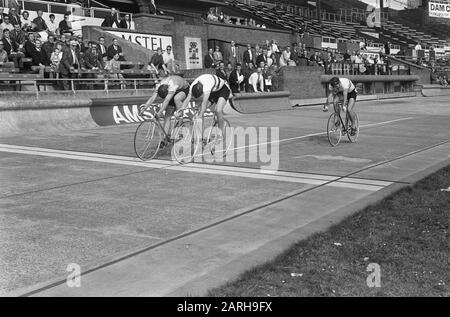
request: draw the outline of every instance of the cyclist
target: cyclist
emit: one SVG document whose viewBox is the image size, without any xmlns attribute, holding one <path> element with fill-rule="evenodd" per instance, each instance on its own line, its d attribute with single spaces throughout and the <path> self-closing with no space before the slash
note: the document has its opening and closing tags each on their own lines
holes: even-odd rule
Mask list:
<svg viewBox="0 0 450 317">
<path fill-rule="evenodd" d="M 352 127 L 350 133 L 353 137 L 357 131 L 355 127 L 355 122 L 356 114 L 354 111 L 354 109 L 357 97 L 357 91 L 355 86 L 350 79 L 344 78 L 333 77 L 330 81 L 329 89 L 330 93 L 326 103 L 323 110 L 328 112 L 328 106 L 331 99 L 334 105 L 334 109 L 336 113 L 340 113 L 340 110 L 337 104 L 341 100 L 343 105 L 343 110 L 348 112 Z"/>
<path fill-rule="evenodd" d="M 203 125 L 203 117 L 206 110 L 210 103 L 216 105 L 215 113 L 217 117 L 219 128 L 223 131 L 224 121 L 224 116 L 223 111 L 226 104 L 232 97 L 231 89 L 226 81 L 215 75 L 209 74 L 205 74 L 198 77 L 191 85 L 189 95 L 184 101 L 182 110 L 186 108 L 193 96 L 195 99 L 202 97 L 201 109 L 198 114 L 198 118 L 202 119 L 202 127 Z"/>
<path fill-rule="evenodd" d="M 159 110 L 156 115 L 158 118 L 162 117 L 165 110 L 164 121 L 164 130 L 168 136 L 169 134 L 171 119 L 174 114 L 176 110 L 180 110 L 183 106 L 183 102 L 189 94 L 189 83 L 183 78 L 179 76 L 173 75 L 165 78 L 158 84 L 154 93 L 146 103 L 143 109 L 146 109 L 152 105 L 158 96 L 164 100 Z M 169 136 L 160 144 L 162 149 L 166 144 L 170 142 Z"/>
</svg>

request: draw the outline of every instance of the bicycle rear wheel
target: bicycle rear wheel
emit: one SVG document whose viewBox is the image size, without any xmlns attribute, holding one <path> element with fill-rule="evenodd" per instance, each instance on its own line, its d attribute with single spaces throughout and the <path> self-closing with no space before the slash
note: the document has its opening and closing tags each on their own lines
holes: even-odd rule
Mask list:
<svg viewBox="0 0 450 317">
<path fill-rule="evenodd" d="M 351 143 L 355 143 L 357 140 L 359 136 L 360 129 L 359 124 L 359 118 L 357 114 L 355 114 L 355 120 L 354 124 L 356 131 L 355 135 L 352 136 L 350 132 L 352 127 L 350 121 L 348 117 L 347 116 L 348 128 L 349 126 L 348 131 L 349 131 L 347 134 L 348 138 Z M 347 115 L 348 116 L 349 116 L 348 112 Z"/>
<path fill-rule="evenodd" d="M 333 147 L 337 146 L 340 142 L 342 137 L 342 126 L 340 116 L 335 113 L 334 113 L 330 115 L 327 126 L 327 134 L 329 142 Z"/>
<path fill-rule="evenodd" d="M 195 142 L 193 130 L 193 121 L 189 119 L 185 119 L 178 122 L 173 131 L 173 139 L 172 156 L 178 163 L 183 164 L 191 163 L 197 151 L 198 146 L 198 142 Z"/>
<path fill-rule="evenodd" d="M 135 133 L 134 140 L 134 147 L 137 157 L 144 161 L 152 160 L 157 154 L 159 150 L 162 139 L 161 131 L 154 120 L 143 122 L 139 125 Z"/>
<path fill-rule="evenodd" d="M 234 133 L 233 135 L 231 128 L 231 125 L 228 120 L 224 119 L 223 129 L 220 129 L 217 121 L 215 120 L 213 124 L 207 132 L 208 137 L 206 138 L 205 152 L 210 152 L 213 157 L 220 158 L 225 158 L 233 142 Z"/>
</svg>

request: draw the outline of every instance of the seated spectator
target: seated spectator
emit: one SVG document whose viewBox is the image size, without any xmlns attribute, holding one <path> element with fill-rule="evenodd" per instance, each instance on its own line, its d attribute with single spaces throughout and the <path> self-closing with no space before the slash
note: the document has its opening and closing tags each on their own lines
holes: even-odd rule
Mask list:
<svg viewBox="0 0 450 317">
<path fill-rule="evenodd" d="M 236 69 L 232 71 L 229 77 L 230 88 L 231 88 L 233 94 L 239 93 L 244 89 L 243 85 L 245 78 L 241 71 L 242 69 L 240 62 L 239 64 L 236 64 Z"/>
<path fill-rule="evenodd" d="M 53 53 L 56 43 L 55 40 L 55 36 L 49 34 L 47 42 L 45 42 L 42 46 L 43 51 L 46 53 L 49 59 L 51 58 L 51 54 Z"/>
<path fill-rule="evenodd" d="M 41 40 L 37 39 L 35 42 L 35 46 L 34 50 L 30 53 L 31 55 L 32 61 L 32 65 L 41 67 L 50 66 L 50 59 L 49 59 L 47 54 L 42 48 L 42 44 Z"/>
<path fill-rule="evenodd" d="M 59 33 L 62 34 L 72 35 L 73 33 L 72 24 L 70 20 L 70 13 L 65 13 L 64 15 L 64 19 L 59 23 L 58 28 Z"/>
<path fill-rule="evenodd" d="M 10 22 L 10 19 L 8 15 L 4 15 L 3 20 L 3 21 L 0 25 L 0 30 L 4 30 L 3 31 L 6 29 L 10 31 L 11 31 L 15 28 L 14 27 Z"/>
<path fill-rule="evenodd" d="M 4 47 L 4 43 L 0 41 L 0 65 L 4 65 L 3 64 L 8 62 L 8 54 L 5 50 Z"/>
<path fill-rule="evenodd" d="M 111 73 L 108 76 L 108 78 L 115 78 L 123 80 L 124 78 L 122 74 L 120 72 L 120 67 L 121 65 L 120 60 L 120 56 L 117 52 L 110 61 L 108 61 L 105 66 L 105 70 L 106 70 Z M 124 89 L 125 85 L 123 81 L 121 81 L 121 88 Z"/>
<path fill-rule="evenodd" d="M 35 46 L 35 35 L 34 33 L 30 33 L 28 34 L 28 38 L 25 42 L 24 47 L 24 52 L 26 57 L 31 57 L 31 52 L 34 50 Z"/>
<path fill-rule="evenodd" d="M 48 29 L 49 36 L 50 35 L 56 36 L 58 31 L 58 25 L 55 21 L 55 16 L 54 14 L 50 14 L 49 17 L 50 21 L 47 23 Z"/>
<path fill-rule="evenodd" d="M 125 59 L 123 55 L 121 46 L 118 44 L 118 40 L 116 39 L 114 39 L 112 45 L 109 46 L 107 50 L 107 56 L 109 60 L 113 59 L 113 57 L 117 54 L 119 54 L 119 60 L 121 61 L 125 61 Z"/>
<path fill-rule="evenodd" d="M 92 48 L 86 51 L 84 59 L 85 64 L 84 65 L 85 68 L 88 69 L 96 70 L 100 70 L 104 69 L 104 65 L 103 60 L 101 56 L 98 51 L 98 50 L 96 43 L 92 44 Z"/>
<path fill-rule="evenodd" d="M 14 25 L 18 24 L 20 27 L 21 23 L 20 15 L 17 13 L 16 8 L 10 8 L 8 16 L 11 24 Z"/>
<path fill-rule="evenodd" d="M 62 58 L 59 67 L 61 78 L 72 78 L 76 77 L 77 70 L 81 69 L 80 64 L 80 56 L 76 52 L 76 48 L 77 44 L 75 40 L 70 40 L 70 47 L 63 52 Z M 67 79 L 62 82 L 62 87 L 65 91 L 70 89 L 70 83 Z"/>
<path fill-rule="evenodd" d="M 170 45 L 166 47 L 166 51 L 163 54 L 164 65 L 165 65 L 170 74 L 175 73 L 175 59 L 174 55 L 172 51 L 172 45 L 171 47 Z"/>
<path fill-rule="evenodd" d="M 223 57 L 222 52 L 221 54 L 220 47 L 218 46 L 216 46 L 214 54 L 214 60 L 216 65 L 223 61 L 224 60 Z"/>
<path fill-rule="evenodd" d="M 115 8 L 111 8 L 111 12 L 108 14 L 106 16 L 104 20 L 101 25 L 103 27 L 114 27 L 115 24 L 117 26 L 115 27 L 120 27 L 118 19 L 118 16 L 117 12 Z"/>
<path fill-rule="evenodd" d="M 104 61 L 107 60 L 107 49 L 105 45 L 105 38 L 103 37 L 101 37 L 97 40 L 99 41 L 98 46 L 98 50 L 102 57 Z"/>
<path fill-rule="evenodd" d="M 120 28 L 127 29 L 132 29 L 130 14 L 126 14 L 122 20 L 120 21 L 119 26 Z"/>
<path fill-rule="evenodd" d="M 22 14 L 21 25 L 22 29 L 26 32 L 30 32 L 34 26 L 33 25 L 32 21 L 29 18 L 29 12 L 27 11 L 23 11 Z"/>
<path fill-rule="evenodd" d="M 273 52 L 268 58 L 267 63 L 269 67 L 277 67 L 277 63 L 276 56 Z"/>
<path fill-rule="evenodd" d="M 162 54 L 162 48 L 158 48 L 156 53 L 152 55 L 151 59 L 149 63 L 148 70 L 152 72 L 155 76 L 163 77 L 167 76 L 169 72 L 168 71 L 164 63 L 164 60 Z"/>
<path fill-rule="evenodd" d="M 216 74 L 218 77 L 223 79 L 228 82 L 228 78 L 229 79 L 225 70 L 225 63 L 220 61 L 219 68 L 216 72 Z"/>
<path fill-rule="evenodd" d="M 264 78 L 262 72 L 262 70 L 259 66 L 256 71 L 257 72 L 252 73 L 249 78 L 249 84 L 250 92 L 264 92 Z"/>
<path fill-rule="evenodd" d="M 16 24 L 15 26 L 14 24 L 14 28 L 10 33 L 10 37 L 12 42 L 17 46 L 19 51 L 23 51 L 24 49 L 24 45 L 27 39 L 27 33 L 22 30 L 20 26 L 21 25 Z"/>
<path fill-rule="evenodd" d="M 291 58 L 291 47 L 289 46 L 287 46 L 285 50 L 283 52 L 280 58 L 279 63 L 280 67 L 289 66 L 296 66 L 291 64 L 293 63 L 294 65 L 295 63 Z"/>
<path fill-rule="evenodd" d="M 268 51 L 266 47 L 264 47 L 262 51 L 262 54 L 258 55 L 256 59 L 256 64 L 259 65 L 260 65 L 262 61 L 264 64 L 268 64 Z"/>
<path fill-rule="evenodd" d="M 215 63 L 213 49 L 211 48 L 209 48 L 208 53 L 205 57 L 204 60 L 204 68 L 213 68 Z"/>
<path fill-rule="evenodd" d="M 226 68 L 225 67 L 226 76 L 229 80 L 229 77 L 231 73 L 233 70 L 233 66 L 231 62 L 228 62 Z"/>
<path fill-rule="evenodd" d="M 37 13 L 38 16 L 32 21 L 34 25 L 34 31 L 36 32 L 40 32 L 47 31 L 48 29 L 48 27 L 44 19 L 43 18 L 43 12 L 42 10 L 38 10 Z"/>
<path fill-rule="evenodd" d="M 3 32 L 3 37 L 2 41 L 4 45 L 4 48 L 8 55 L 8 60 L 13 62 L 15 68 L 22 68 L 23 66 L 22 58 L 25 56 L 20 50 L 19 52 L 19 46 L 17 43 L 13 42 L 11 38 L 10 37 L 10 32 L 8 29 L 4 29 Z"/>
</svg>

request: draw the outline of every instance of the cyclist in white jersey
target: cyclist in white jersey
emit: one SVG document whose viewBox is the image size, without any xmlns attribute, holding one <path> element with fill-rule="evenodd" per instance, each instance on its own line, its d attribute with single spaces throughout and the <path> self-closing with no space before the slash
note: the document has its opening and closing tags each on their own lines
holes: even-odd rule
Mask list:
<svg viewBox="0 0 450 317">
<path fill-rule="evenodd" d="M 154 93 L 150 98 L 145 105 L 145 109 L 152 105 L 158 96 L 164 100 L 157 114 L 158 117 L 162 117 L 165 110 L 164 121 L 164 129 L 167 135 L 170 129 L 171 119 L 175 111 L 181 109 L 183 105 L 183 101 L 185 100 L 189 93 L 189 83 L 183 78 L 179 76 L 173 75 L 163 79 L 157 86 Z M 161 148 L 165 146 L 165 145 L 168 140 L 164 140 L 161 145 Z"/>
<path fill-rule="evenodd" d="M 198 114 L 198 117 L 203 120 L 204 114 L 209 104 L 216 104 L 215 111 L 220 129 L 223 129 L 224 124 L 223 117 L 224 119 L 223 111 L 226 104 L 232 96 L 231 90 L 226 81 L 215 75 L 209 74 L 205 74 L 198 77 L 191 85 L 189 94 L 183 104 L 183 110 L 187 107 L 192 97 L 197 99 L 202 97 L 201 109 Z"/>
<path fill-rule="evenodd" d="M 337 114 L 340 110 L 338 106 L 338 102 L 342 100 L 343 109 L 349 113 L 349 117 L 352 125 L 351 134 L 352 136 L 356 134 L 355 123 L 356 114 L 354 111 L 354 109 L 357 97 L 357 91 L 355 86 L 351 80 L 344 78 L 333 77 L 330 81 L 329 89 L 330 93 L 324 107 L 324 112 L 328 111 L 328 106 L 331 100 L 334 105 L 334 110 Z"/>
</svg>

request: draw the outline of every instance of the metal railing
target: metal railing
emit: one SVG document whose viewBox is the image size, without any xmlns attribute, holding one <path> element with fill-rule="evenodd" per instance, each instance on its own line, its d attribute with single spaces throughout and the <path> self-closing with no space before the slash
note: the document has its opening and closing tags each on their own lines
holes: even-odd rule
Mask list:
<svg viewBox="0 0 450 317">
<path fill-rule="evenodd" d="M 325 69 L 326 74 L 333 75 L 411 75 L 411 68 L 409 65 L 389 64 L 369 64 L 359 63 L 339 62 L 337 63 L 332 63 L 327 67 Z"/>
</svg>

